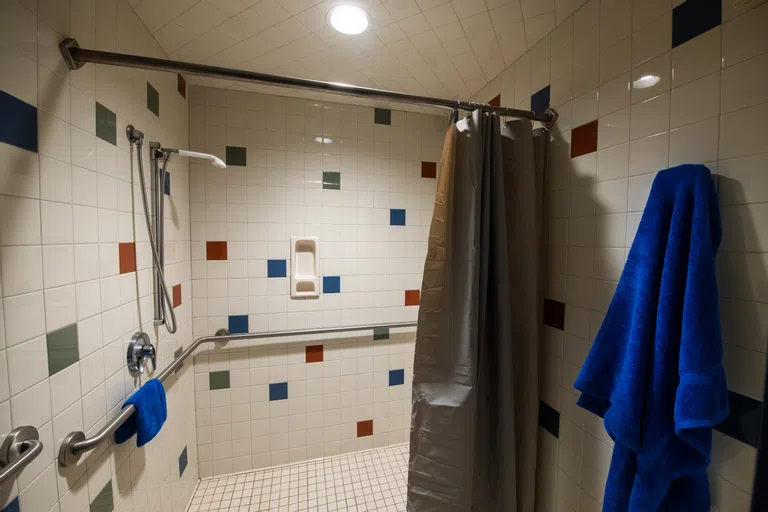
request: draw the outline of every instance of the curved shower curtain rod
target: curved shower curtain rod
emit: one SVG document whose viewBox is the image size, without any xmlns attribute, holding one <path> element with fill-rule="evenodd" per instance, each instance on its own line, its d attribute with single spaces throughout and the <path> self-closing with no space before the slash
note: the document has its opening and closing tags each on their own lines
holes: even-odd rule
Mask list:
<svg viewBox="0 0 768 512">
<path fill-rule="evenodd" d="M 547 129 L 551 129 L 557 118 L 557 112 L 549 107 L 542 115 L 531 111 L 496 106 L 474 102 L 437 98 L 349 85 L 345 84 L 267 74 L 200 64 L 109 52 L 80 48 L 76 39 L 68 38 L 60 41 L 59 48 L 69 68 L 76 71 L 86 63 L 92 63 L 189 74 L 193 75 L 255 83 L 305 89 L 365 98 L 387 100 L 397 102 L 470 111 L 478 109 L 506 116 L 528 119 L 541 122 Z"/>
</svg>

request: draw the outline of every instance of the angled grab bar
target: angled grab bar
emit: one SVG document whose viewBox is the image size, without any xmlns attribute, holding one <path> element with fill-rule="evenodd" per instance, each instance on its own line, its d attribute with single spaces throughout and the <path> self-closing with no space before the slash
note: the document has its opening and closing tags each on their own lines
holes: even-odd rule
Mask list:
<svg viewBox="0 0 768 512">
<path fill-rule="evenodd" d="M 43 448 L 43 444 L 39 439 L 39 435 L 37 429 L 31 426 L 24 426 L 16 429 L 9 433 L 5 438 L 0 449 L 0 485 L 11 479 L 33 461 L 41 452 Z"/>
<path fill-rule="evenodd" d="M 230 334 L 228 330 L 222 328 L 213 336 L 206 336 L 198 338 L 169 365 L 155 377 L 162 382 L 169 376 L 203 343 L 258 339 L 308 335 L 328 334 L 372 330 L 382 328 L 398 328 L 415 327 L 417 322 L 396 323 L 317 329 L 309 329 L 256 333 Z M 72 432 L 65 437 L 60 447 L 58 458 L 60 465 L 65 466 L 74 465 L 85 452 L 92 450 L 111 437 L 118 428 L 136 411 L 134 405 L 129 405 L 91 437 L 87 438 L 83 431 Z"/>
</svg>

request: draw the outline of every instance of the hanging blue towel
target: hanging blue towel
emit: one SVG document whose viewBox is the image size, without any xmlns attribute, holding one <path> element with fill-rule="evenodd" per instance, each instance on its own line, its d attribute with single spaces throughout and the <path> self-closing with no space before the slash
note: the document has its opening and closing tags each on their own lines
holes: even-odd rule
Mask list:
<svg viewBox="0 0 768 512">
<path fill-rule="evenodd" d="M 722 362 L 722 344 L 715 270 L 715 256 L 721 240 L 720 218 L 716 194 L 709 169 L 701 165 L 683 165 L 658 172 L 616 291 L 600 330 L 574 386 L 582 393 L 578 405 L 604 418 L 605 429 L 615 443 L 604 499 L 603 511 L 639 512 L 683 510 L 708 512 L 710 498 L 706 470 L 710 460 L 712 427 L 723 421 L 728 415 L 728 393 Z"/>
<path fill-rule="evenodd" d="M 117 444 L 123 443 L 135 434 L 137 435 L 137 446 L 141 447 L 153 439 L 159 432 L 167 417 L 166 393 L 162 383 L 155 378 L 148 381 L 124 402 L 123 409 L 132 403 L 136 410 L 115 432 L 115 440 Z"/>
</svg>

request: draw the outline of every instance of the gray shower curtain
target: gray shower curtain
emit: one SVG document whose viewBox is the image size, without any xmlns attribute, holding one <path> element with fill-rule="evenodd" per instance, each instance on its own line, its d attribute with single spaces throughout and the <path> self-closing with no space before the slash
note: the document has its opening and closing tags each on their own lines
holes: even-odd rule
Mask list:
<svg viewBox="0 0 768 512">
<path fill-rule="evenodd" d="M 414 512 L 447 511 L 508 512 L 533 512 L 539 391 L 538 382 L 538 351 L 541 296 L 540 284 L 542 187 L 546 134 L 534 134 L 529 121 L 512 121 L 501 126 L 498 115 L 478 112 L 448 128 L 444 145 L 423 279 L 414 365 L 413 400 L 408 488 L 408 510 Z"/>
</svg>

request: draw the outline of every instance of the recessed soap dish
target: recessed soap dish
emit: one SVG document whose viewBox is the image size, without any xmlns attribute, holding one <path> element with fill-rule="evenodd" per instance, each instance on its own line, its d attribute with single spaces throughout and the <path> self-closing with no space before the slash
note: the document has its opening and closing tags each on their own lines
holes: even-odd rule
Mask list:
<svg viewBox="0 0 768 512">
<path fill-rule="evenodd" d="M 300 298 L 313 297 L 318 297 L 320 293 L 319 286 L 320 282 L 319 275 L 319 237 L 291 237 L 291 296 Z"/>
</svg>

